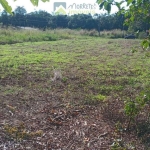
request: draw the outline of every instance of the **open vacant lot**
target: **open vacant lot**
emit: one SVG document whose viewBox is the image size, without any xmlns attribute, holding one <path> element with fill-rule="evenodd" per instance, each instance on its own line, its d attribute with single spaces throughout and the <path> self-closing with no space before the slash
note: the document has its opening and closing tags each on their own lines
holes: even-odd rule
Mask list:
<svg viewBox="0 0 150 150">
<path fill-rule="evenodd" d="M 101 150 L 116 149 L 120 150 L 133 149 L 144 150 L 150 148 L 150 140 L 149 142 L 150 130 L 148 126 L 142 127 L 140 123 L 145 126 L 143 117 L 148 112 L 148 108 L 142 112 L 143 116 L 138 118 L 136 124 L 132 123 L 129 131 L 124 131 L 127 125 L 128 119 L 124 112 L 124 101 L 135 98 L 143 89 L 149 85 L 150 79 L 150 59 L 145 56 L 141 49 L 139 40 L 111 39 L 104 39 L 92 37 L 82 37 L 55 41 L 22 43 L 9 45 L 0 45 L 0 149 L 8 149 L 19 150 L 23 149 L 40 150 Z M 139 50 L 135 53 L 132 53 L 131 50 Z M 138 131 L 138 134 L 135 130 L 135 125 Z"/>
</svg>

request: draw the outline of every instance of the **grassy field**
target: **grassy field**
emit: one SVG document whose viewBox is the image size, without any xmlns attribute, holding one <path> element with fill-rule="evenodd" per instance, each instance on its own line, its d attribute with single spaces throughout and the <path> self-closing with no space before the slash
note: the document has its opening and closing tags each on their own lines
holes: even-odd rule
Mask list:
<svg viewBox="0 0 150 150">
<path fill-rule="evenodd" d="M 124 133 L 120 132 L 117 125 L 121 123 L 121 127 L 125 127 L 128 120 L 123 111 L 124 101 L 128 99 L 134 99 L 145 87 L 149 86 L 150 78 L 150 59 L 145 56 L 141 49 L 139 40 L 111 39 L 106 39 L 95 37 L 81 36 L 77 35 L 70 38 L 53 41 L 30 42 L 26 42 L 9 45 L 0 45 L 0 133 L 0 149 L 5 146 L 9 149 L 59 149 L 59 148 L 71 150 L 84 149 L 94 150 L 95 149 L 113 149 L 118 144 L 118 150 L 122 149 L 134 149 L 143 150 L 150 147 L 148 139 L 150 132 L 148 128 L 146 131 L 141 130 L 140 135 L 136 134 L 134 128 L 130 132 Z M 135 54 L 131 52 L 132 48 L 138 50 Z M 115 141 L 121 139 L 121 142 Z"/>
<path fill-rule="evenodd" d="M 50 41 L 54 41 L 62 39 L 70 39 L 77 38 L 79 39 L 85 36 L 93 36 L 97 37 L 99 36 L 98 31 L 94 30 L 86 30 L 80 29 L 76 30 L 66 29 L 53 29 L 55 30 L 48 29 L 45 31 L 33 28 L 16 28 L 12 27 L 4 28 L 0 27 L 0 44 L 4 44 L 3 45 L 7 44 L 11 44 L 27 42 L 31 42 Z M 110 31 L 102 31 L 100 34 L 101 37 L 106 38 L 122 38 L 125 36 L 126 32 L 126 31 L 117 30 L 114 30 Z"/>
</svg>

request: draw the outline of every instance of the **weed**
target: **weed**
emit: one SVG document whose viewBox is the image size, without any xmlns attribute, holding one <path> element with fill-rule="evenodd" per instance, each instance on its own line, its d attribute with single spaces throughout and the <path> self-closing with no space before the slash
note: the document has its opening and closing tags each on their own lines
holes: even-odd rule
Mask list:
<svg viewBox="0 0 150 150">
<path fill-rule="evenodd" d="M 148 88 L 145 89 L 147 90 L 142 91 L 139 96 L 137 96 L 134 100 L 130 99 L 127 101 L 125 101 L 125 105 L 124 109 L 127 116 L 129 116 L 129 122 L 128 120 L 127 130 L 129 129 L 131 122 L 131 121 L 135 121 L 135 117 L 142 111 L 145 105 L 149 103 L 150 99 L 150 95 L 149 93 L 150 89 Z"/>
<path fill-rule="evenodd" d="M 4 128 L 5 133 L 6 133 L 9 137 L 10 138 L 14 140 L 18 141 L 26 139 L 37 136 L 41 136 L 42 135 L 42 131 L 41 130 L 34 132 L 30 132 L 25 129 L 24 123 L 21 123 L 17 126 L 5 125 Z"/>
<path fill-rule="evenodd" d="M 97 95 L 88 95 L 86 99 L 84 100 L 84 104 L 95 105 L 101 103 L 99 102 L 104 102 L 106 100 L 106 96 L 99 94 Z"/>
</svg>

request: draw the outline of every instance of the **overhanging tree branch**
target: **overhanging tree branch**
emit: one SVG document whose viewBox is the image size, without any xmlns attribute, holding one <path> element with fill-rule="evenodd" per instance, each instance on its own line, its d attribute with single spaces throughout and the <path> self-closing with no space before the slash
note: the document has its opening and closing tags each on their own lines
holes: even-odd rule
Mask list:
<svg viewBox="0 0 150 150">
<path fill-rule="evenodd" d="M 12 8 L 7 1 L 8 0 L 0 0 L 0 3 L 5 10 L 10 14 L 12 15 L 13 13 L 12 12 Z M 39 0 L 30 0 L 31 2 L 34 6 L 38 6 L 39 2 Z M 40 0 L 43 2 L 48 2 L 51 0 Z M 13 0 L 15 1 L 17 0 Z"/>
</svg>

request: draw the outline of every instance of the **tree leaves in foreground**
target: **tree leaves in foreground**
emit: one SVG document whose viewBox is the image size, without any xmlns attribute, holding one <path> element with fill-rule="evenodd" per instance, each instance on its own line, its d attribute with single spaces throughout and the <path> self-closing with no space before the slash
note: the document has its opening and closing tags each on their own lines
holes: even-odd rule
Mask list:
<svg viewBox="0 0 150 150">
<path fill-rule="evenodd" d="M 31 2 L 34 6 L 38 6 L 39 0 L 30 0 Z M 49 2 L 51 0 L 40 0 L 43 2 Z"/>
<path fill-rule="evenodd" d="M 9 13 L 12 14 L 12 8 L 11 7 L 6 0 L 0 0 L 0 3 L 5 10 Z"/>
<path fill-rule="evenodd" d="M 10 14 L 14 14 L 12 12 L 12 8 L 7 1 L 8 0 L 0 0 L 0 3 L 5 10 Z M 31 2 L 34 6 L 38 6 L 39 0 L 30 0 Z M 40 0 L 43 2 L 48 2 L 51 0 Z M 13 0 L 15 1 L 17 0 Z"/>
<path fill-rule="evenodd" d="M 126 18 L 125 24 L 129 24 L 128 25 L 133 22 L 140 19 L 141 17 L 149 26 L 150 22 L 150 0 L 123 0 L 119 2 L 117 2 L 114 0 L 97 0 L 97 2 L 99 5 L 100 9 L 104 9 L 108 11 L 109 14 L 111 12 L 111 8 L 113 5 L 117 6 L 118 10 L 118 13 L 123 14 L 124 14 L 127 19 Z M 150 30 L 149 28 L 146 30 L 149 30 L 149 34 L 142 44 L 142 46 L 144 50 L 148 50 L 150 47 Z M 124 6 L 126 6 L 126 10 L 125 8 Z"/>
</svg>

